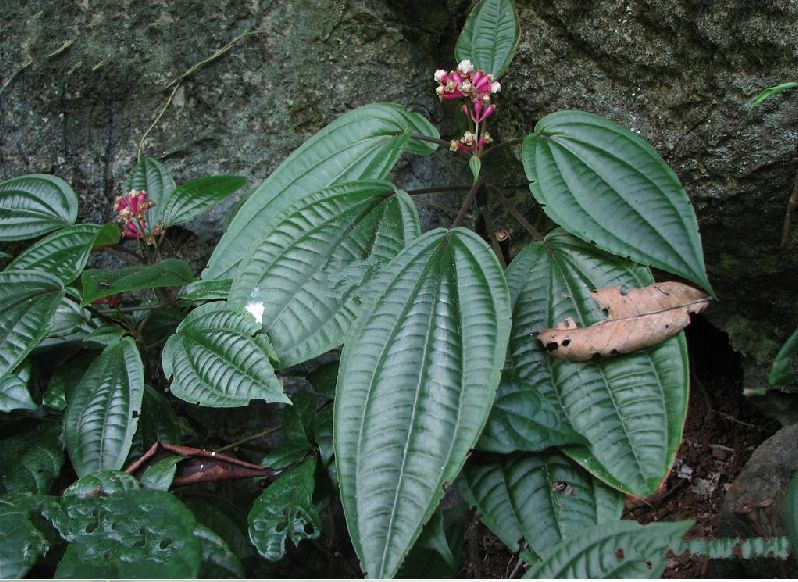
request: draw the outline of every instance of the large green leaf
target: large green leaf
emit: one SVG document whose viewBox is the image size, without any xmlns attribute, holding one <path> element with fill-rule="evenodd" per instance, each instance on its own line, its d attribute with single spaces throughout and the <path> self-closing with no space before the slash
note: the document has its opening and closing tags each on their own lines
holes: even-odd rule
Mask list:
<svg viewBox="0 0 798 582">
<path fill-rule="evenodd" d="M 60 472 L 64 459 L 61 437 L 62 428 L 60 423 L 52 422 L 40 425 L 25 433 L 0 441 L 0 493 L 30 493 L 45 494 L 49 492 L 53 482 Z"/>
<path fill-rule="evenodd" d="M 59 278 L 66 285 L 78 277 L 85 267 L 98 235 L 103 227 L 99 225 L 89 224 L 80 224 L 61 229 L 38 241 L 13 260 L 6 270 L 36 270 L 46 272 Z"/>
<path fill-rule="evenodd" d="M 0 579 L 23 578 L 38 559 L 40 555 L 46 552 L 49 546 L 46 538 L 42 532 L 34 526 L 30 518 L 30 508 L 23 506 L 5 505 L 0 505 Z"/>
<path fill-rule="evenodd" d="M 689 199 L 677 176 L 650 144 L 632 132 L 602 117 L 578 111 L 561 111 L 548 115 L 537 123 L 534 133 L 526 137 L 522 149 L 522 159 L 532 192 L 550 218 L 572 234 L 611 253 L 685 277 L 712 293 L 712 289 L 706 275 L 697 220 Z"/>
<path fill-rule="evenodd" d="M 769 381 L 771 385 L 775 385 L 789 383 L 798 381 L 798 329 L 796 329 L 781 348 L 775 358 L 772 365 L 769 376 Z"/>
<path fill-rule="evenodd" d="M 249 532 L 250 539 L 262 557 L 274 562 L 282 558 L 286 553 L 285 543 L 290 539 L 295 545 L 305 539 L 317 539 L 321 532 L 321 521 L 317 510 L 312 501 L 315 484 L 315 459 L 310 458 L 300 465 L 280 475 L 255 501 L 248 516 Z"/>
<path fill-rule="evenodd" d="M 77 474 L 83 476 L 101 469 L 120 469 L 126 459 L 140 415 L 144 386 L 143 365 L 134 340 L 128 336 L 107 346 L 91 365 L 69 399 L 64 421 L 64 437 L 67 450 Z"/>
<path fill-rule="evenodd" d="M 784 503 L 784 521 L 787 532 L 794 555 L 798 555 L 798 472 L 796 472 L 791 480 Z"/>
<path fill-rule="evenodd" d="M 680 539 L 694 522 L 690 521 L 659 523 L 643 526 L 633 521 L 616 521 L 587 528 L 580 534 L 560 543 L 541 562 L 526 573 L 524 578 L 577 578 L 588 579 L 611 578 L 660 578 L 669 560 L 665 555 L 668 549 L 679 544 Z"/>
<path fill-rule="evenodd" d="M 162 202 L 159 209 L 157 209 L 158 223 L 167 226 L 184 223 L 194 218 L 227 196 L 243 187 L 246 183 L 246 179 L 239 176 L 210 176 L 192 180 L 175 188 Z"/>
<path fill-rule="evenodd" d="M 533 243 L 516 256 L 506 273 L 514 304 L 509 356 L 515 376 L 534 386 L 561 409 L 572 427 L 587 439 L 590 447 L 568 446 L 564 450 L 576 460 L 607 483 L 625 492 L 644 497 L 653 493 L 670 468 L 680 442 L 687 407 L 689 379 L 686 345 L 682 334 L 650 349 L 618 357 L 584 363 L 568 362 L 550 357 L 533 335 L 571 316 L 581 328 L 606 318 L 589 294 L 598 287 L 641 287 L 654 282 L 648 269 L 606 254 L 560 231 L 555 231 L 542 243 Z"/>
<path fill-rule="evenodd" d="M 505 456 L 470 461 L 466 466 L 458 483 L 458 488 L 467 502 L 477 508 L 483 522 L 514 552 L 519 551 L 519 543 L 523 538 L 537 555 L 543 555 L 562 540 L 577 535 L 585 528 L 595 524 L 620 519 L 625 496 L 604 485 L 563 455 L 553 453 Z"/>
<path fill-rule="evenodd" d="M 245 258 L 262 237 L 263 233 L 268 233 L 270 222 L 290 206 L 305 196 L 340 182 L 364 179 L 385 179 L 404 149 L 410 146 L 410 135 L 419 130 L 419 121 L 396 106 L 374 103 L 347 113 L 314 135 L 287 158 L 250 196 L 235 216 L 216 248 L 203 275 L 203 280 L 231 278 L 239 261 Z"/>
<path fill-rule="evenodd" d="M 248 313 L 222 303 L 210 303 L 200 307 L 190 313 L 167 342 L 162 353 L 162 365 L 167 378 L 172 378 L 171 392 L 177 397 L 190 402 L 206 406 L 223 407 L 246 406 L 251 399 L 261 399 L 270 402 L 290 402 L 269 361 L 270 346 L 260 327 Z"/>
<path fill-rule="evenodd" d="M 77 216 L 78 202 L 76 195 L 66 182 L 54 176 L 37 174 L 18 177 L 0 183 L 0 241 L 8 241 L 21 240 L 36 237 L 74 222 Z"/>
<path fill-rule="evenodd" d="M 36 271 L 15 271 L 0 273 L 0 346 L 0 377 L 16 367 L 25 357 L 46 335 L 52 323 L 55 314 L 65 294 L 62 282 L 57 278 L 49 274 Z"/>
<path fill-rule="evenodd" d="M 194 517 L 174 496 L 166 492 L 142 490 L 127 490 L 109 496 L 77 497 L 64 497 L 59 504 L 47 509 L 46 515 L 69 545 L 55 573 L 55 577 L 104 578 L 193 578 L 198 575 L 201 562 L 201 541 L 193 535 L 196 525 Z"/>
<path fill-rule="evenodd" d="M 230 292 L 230 302 L 247 308 L 259 319 L 275 350 L 282 368 L 306 361 L 340 345 L 359 311 L 364 298 L 362 290 L 378 271 L 420 234 L 418 216 L 411 198 L 387 182 L 360 181 L 340 184 L 304 197 L 276 219 L 263 239 L 241 263 Z"/>
<path fill-rule="evenodd" d="M 182 286 L 191 282 L 194 278 L 191 268 L 186 262 L 175 258 L 169 258 L 153 265 L 112 269 L 84 270 L 81 280 L 83 288 L 82 295 L 82 307 L 97 299 L 135 290 Z"/>
<path fill-rule="evenodd" d="M 511 453 L 517 451 L 537 452 L 555 446 L 567 444 L 583 444 L 585 439 L 573 430 L 560 410 L 530 383 L 513 378 L 511 374 L 504 374 L 498 388 L 495 401 L 488 420 L 477 444 L 479 450 L 502 453 Z"/>
<path fill-rule="evenodd" d="M 469 59 L 476 68 L 499 77 L 505 73 L 517 49 L 520 38 L 520 26 L 513 0 L 481 0 L 470 13 L 455 46 L 455 56 L 458 61 Z"/>
<path fill-rule="evenodd" d="M 137 190 L 147 192 L 148 199 L 154 203 L 154 207 L 148 210 L 146 220 L 150 226 L 157 224 L 164 203 L 176 187 L 175 181 L 164 166 L 159 162 L 151 158 L 141 157 L 128 175 L 125 186 L 126 191 Z"/>
<path fill-rule="evenodd" d="M 34 410 L 38 409 L 38 405 L 33 401 L 29 389 L 29 384 L 31 373 L 31 366 L 29 362 L 25 362 L 15 370 L 8 372 L 0 377 L 0 412 L 10 412 L 16 410 Z"/>
<path fill-rule="evenodd" d="M 102 320 L 92 317 L 92 313 L 88 309 L 81 307 L 75 302 L 70 299 L 65 297 L 61 302 L 57 309 L 50 327 L 47 333 L 47 338 L 59 338 L 61 339 L 79 336 L 80 337 L 87 337 L 96 329 L 101 326 Z"/>
<path fill-rule="evenodd" d="M 351 330 L 343 349 L 335 405 L 335 454 L 347 523 L 353 543 L 368 577 L 393 577 L 443 495 L 444 484 L 453 482 L 486 421 L 503 364 L 510 321 L 509 295 L 501 268 L 489 247 L 471 231 L 458 228 L 448 231 L 441 228 L 427 233 L 397 256 L 378 276 L 371 287 L 372 297 Z"/>
</svg>

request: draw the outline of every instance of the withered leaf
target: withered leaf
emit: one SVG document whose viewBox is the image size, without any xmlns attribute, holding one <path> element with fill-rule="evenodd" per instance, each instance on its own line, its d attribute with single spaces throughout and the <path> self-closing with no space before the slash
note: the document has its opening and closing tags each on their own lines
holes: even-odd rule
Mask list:
<svg viewBox="0 0 798 582">
<path fill-rule="evenodd" d="M 156 442 L 145 454 L 127 468 L 125 472 L 138 478 L 147 467 L 165 456 L 176 455 L 184 458 L 178 463 L 173 485 L 184 485 L 194 483 L 265 476 L 268 477 L 276 475 L 280 472 L 269 469 L 231 457 L 206 450 L 160 442 Z"/>
<path fill-rule="evenodd" d="M 550 355 L 559 359 L 584 362 L 603 357 L 613 356 L 632 352 L 656 345 L 677 334 L 689 324 L 689 314 L 702 312 L 711 300 L 709 296 L 690 286 L 676 282 L 664 282 L 625 291 L 618 287 L 598 289 L 592 295 L 599 308 L 607 315 L 607 319 L 584 328 L 579 328 L 571 317 L 559 323 L 557 327 L 540 331 L 537 337 Z"/>
</svg>

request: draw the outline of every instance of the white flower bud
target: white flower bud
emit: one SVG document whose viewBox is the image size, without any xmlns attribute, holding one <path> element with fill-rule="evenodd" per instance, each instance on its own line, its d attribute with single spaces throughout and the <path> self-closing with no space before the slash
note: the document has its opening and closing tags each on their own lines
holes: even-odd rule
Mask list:
<svg viewBox="0 0 798 582">
<path fill-rule="evenodd" d="M 491 93 L 499 93 L 501 90 L 501 84 L 498 82 L 494 82 L 490 85 L 490 89 Z"/>
<path fill-rule="evenodd" d="M 440 70 L 440 69 L 435 71 L 434 76 L 434 80 L 437 82 L 441 82 L 441 79 L 446 75 L 446 71 L 444 70 Z"/>
<path fill-rule="evenodd" d="M 472 72 L 474 68 L 470 60 L 466 59 L 458 63 L 458 71 L 464 74 Z"/>
</svg>

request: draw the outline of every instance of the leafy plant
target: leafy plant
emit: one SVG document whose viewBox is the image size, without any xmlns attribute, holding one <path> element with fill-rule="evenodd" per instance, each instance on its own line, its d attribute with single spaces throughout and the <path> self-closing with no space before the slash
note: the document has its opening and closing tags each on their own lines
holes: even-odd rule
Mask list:
<svg viewBox="0 0 798 582">
<path fill-rule="evenodd" d="M 688 399 L 688 362 L 683 330 L 690 312 L 705 308 L 713 292 L 705 268 L 695 213 L 678 178 L 649 143 L 608 119 L 576 110 L 551 113 L 524 139 L 499 142 L 487 131 L 521 33 L 513 0 L 480 0 L 471 12 L 456 46 L 457 69 L 434 72 L 442 102 L 457 101 L 469 127 L 446 141 L 426 119 L 395 104 L 366 105 L 343 115 L 300 146 L 241 205 L 200 276 L 179 256 L 164 256 L 171 231 L 245 185 L 242 177 L 212 176 L 177 185 L 163 164 L 147 157 L 138 158 L 114 207 L 119 227 L 76 224 L 78 200 L 66 182 L 52 176 L 30 175 L 0 183 L 0 241 L 37 240 L 0 271 L 0 422 L 0 575 L 22 578 L 37 564 L 60 577 L 215 577 L 271 574 L 307 548 L 324 557 L 329 573 L 383 577 L 457 573 L 468 520 L 465 505 L 529 566 L 528 577 L 657 577 L 664 571 L 667 552 L 689 551 L 711 556 L 785 554 L 787 540 L 681 540 L 691 522 L 642 525 L 620 518 L 626 494 L 644 497 L 655 492 L 669 471 L 682 435 Z M 534 203 L 556 225 L 546 233 L 537 230 L 490 179 L 492 152 L 518 145 Z M 403 192 L 390 181 L 392 168 L 403 155 L 447 154 L 462 160 L 463 184 Z M 276 420 L 257 434 L 217 447 L 196 420 L 202 408 L 251 408 L 254 399 Z M 415 202 L 439 188 L 462 190 L 462 202 L 450 227 L 422 233 Z M 531 239 L 512 258 L 491 215 L 496 203 L 518 220 Z M 242 497 L 232 502 L 214 482 L 241 479 Z M 694 283 L 654 282 L 650 266 Z M 254 459 L 244 446 L 257 437 L 269 437 Z M 288 374 L 308 376 L 301 386 L 282 382 Z M 340 503 L 349 537 L 338 527 Z M 244 459 L 220 453 L 236 448 Z M 129 264 L 111 266 L 109 255 Z"/>
</svg>

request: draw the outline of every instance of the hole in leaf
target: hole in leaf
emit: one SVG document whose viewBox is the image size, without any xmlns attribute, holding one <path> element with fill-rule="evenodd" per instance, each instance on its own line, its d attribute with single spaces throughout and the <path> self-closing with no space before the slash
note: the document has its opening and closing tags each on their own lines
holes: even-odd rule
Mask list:
<svg viewBox="0 0 798 582">
<path fill-rule="evenodd" d="M 169 538 L 165 538 L 160 541 L 158 545 L 160 549 L 166 549 L 172 545 L 174 541 Z"/>
<path fill-rule="evenodd" d="M 624 553 L 623 549 L 619 548 L 615 550 L 615 556 L 618 561 L 622 561 L 624 558 Z"/>
<path fill-rule="evenodd" d="M 564 347 L 566 347 L 571 343 L 571 339 L 570 338 L 566 338 L 561 342 Z"/>
<path fill-rule="evenodd" d="M 556 342 L 550 342 L 546 344 L 546 350 L 550 351 L 554 351 L 558 349 L 560 345 Z"/>
<path fill-rule="evenodd" d="M 305 533 L 305 534 L 309 535 L 309 536 L 313 534 L 315 530 L 312 524 L 306 523 L 303 528 Z"/>
</svg>

